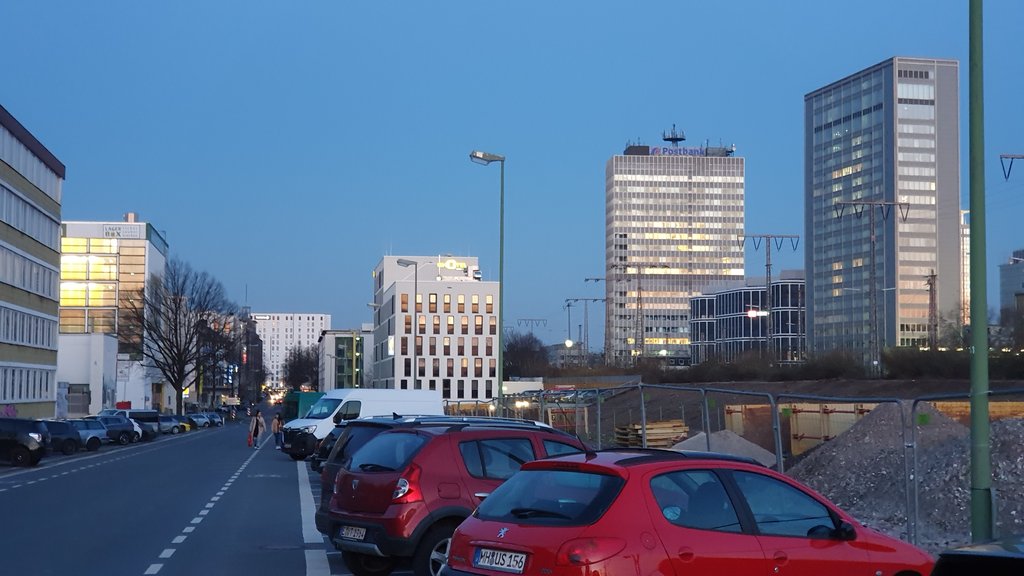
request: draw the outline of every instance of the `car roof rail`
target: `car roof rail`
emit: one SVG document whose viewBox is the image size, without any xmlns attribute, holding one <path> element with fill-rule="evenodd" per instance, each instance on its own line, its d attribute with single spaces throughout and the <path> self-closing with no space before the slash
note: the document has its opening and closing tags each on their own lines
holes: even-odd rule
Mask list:
<svg viewBox="0 0 1024 576">
<path fill-rule="evenodd" d="M 658 448 L 636 448 L 610 448 L 597 451 L 599 453 L 636 453 L 636 456 L 619 460 L 616 464 L 626 466 L 664 460 L 687 459 L 702 459 L 732 461 L 752 464 L 763 467 L 764 465 L 749 457 L 715 452 L 664 449 Z"/>
</svg>

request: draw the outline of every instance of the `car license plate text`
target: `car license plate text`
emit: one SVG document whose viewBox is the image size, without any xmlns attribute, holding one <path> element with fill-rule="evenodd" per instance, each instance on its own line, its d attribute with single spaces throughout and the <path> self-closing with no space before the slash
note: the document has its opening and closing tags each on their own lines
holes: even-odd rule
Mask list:
<svg viewBox="0 0 1024 576">
<path fill-rule="evenodd" d="M 365 536 L 366 529 L 361 527 L 343 526 L 341 530 L 341 535 L 343 538 L 357 540 L 363 540 Z"/>
<path fill-rule="evenodd" d="M 502 551 L 483 548 L 478 548 L 474 560 L 474 566 L 488 568 L 496 570 L 514 573 L 522 573 L 525 565 L 526 554 Z"/>
</svg>

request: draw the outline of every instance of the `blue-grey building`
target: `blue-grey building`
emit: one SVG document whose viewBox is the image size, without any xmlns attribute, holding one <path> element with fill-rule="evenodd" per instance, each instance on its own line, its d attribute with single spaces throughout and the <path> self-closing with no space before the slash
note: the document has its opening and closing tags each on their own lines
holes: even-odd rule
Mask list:
<svg viewBox="0 0 1024 576">
<path fill-rule="evenodd" d="M 1024 250 L 1015 250 L 1007 263 L 999 265 L 1000 297 L 1000 314 L 1012 313 L 1024 314 Z"/>
<path fill-rule="evenodd" d="M 879 359 L 881 349 L 896 346 L 920 346 L 928 343 L 931 304 L 938 314 L 958 314 L 961 305 L 960 182 L 958 82 L 958 61 L 900 57 L 889 59 L 805 95 L 805 238 L 807 281 L 807 334 L 810 353 L 823 353 L 839 350 L 857 354 L 869 365 Z M 930 274 L 935 274 L 936 302 L 932 303 L 927 281 Z"/>
</svg>

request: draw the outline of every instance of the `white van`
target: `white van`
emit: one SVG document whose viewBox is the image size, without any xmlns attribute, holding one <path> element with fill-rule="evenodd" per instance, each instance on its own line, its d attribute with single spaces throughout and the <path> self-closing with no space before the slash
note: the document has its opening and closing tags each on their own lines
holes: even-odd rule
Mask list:
<svg viewBox="0 0 1024 576">
<path fill-rule="evenodd" d="M 362 417 L 393 415 L 444 415 L 440 391 L 421 390 L 361 389 L 336 389 L 328 392 L 312 405 L 304 417 L 287 422 L 284 427 L 284 445 L 281 449 L 297 460 L 302 459 L 314 452 L 318 442 L 327 436 L 338 423 Z"/>
</svg>

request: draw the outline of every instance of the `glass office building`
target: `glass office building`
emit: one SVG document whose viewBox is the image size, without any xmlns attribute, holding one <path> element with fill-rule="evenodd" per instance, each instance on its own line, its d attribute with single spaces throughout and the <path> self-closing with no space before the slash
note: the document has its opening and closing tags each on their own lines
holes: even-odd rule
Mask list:
<svg viewBox="0 0 1024 576">
<path fill-rule="evenodd" d="M 689 326 L 690 298 L 712 286 L 744 278 L 744 219 L 745 159 L 732 156 L 733 148 L 695 147 L 655 147 L 636 145 L 609 159 L 606 165 L 606 295 L 605 362 L 624 367 L 643 357 L 662 359 L 666 365 L 689 365 L 691 355 Z"/>
<path fill-rule="evenodd" d="M 958 314 L 961 305 L 960 182 L 958 103 L 958 65 L 957 61 L 898 57 L 890 59 L 805 95 L 805 237 L 808 309 L 807 331 L 810 353 L 849 352 L 874 365 L 881 351 L 890 346 L 926 346 L 928 338 L 930 298 L 927 277 L 934 273 L 937 286 L 935 308 L 941 314 Z"/>
</svg>

